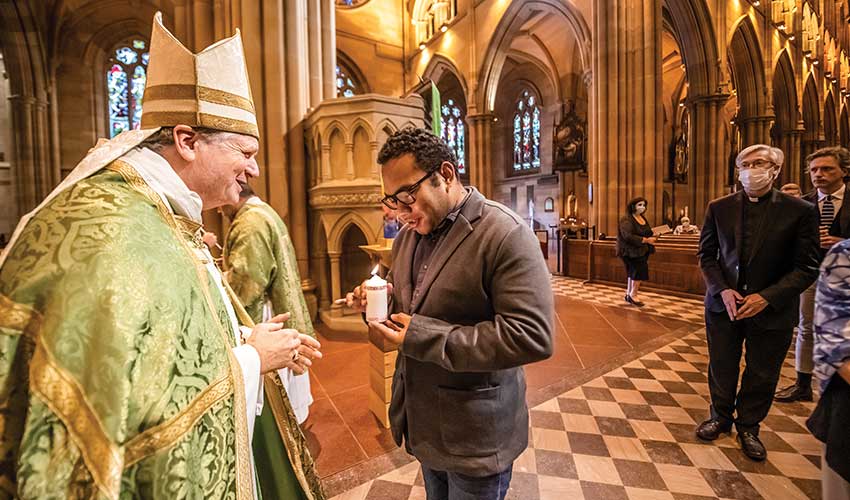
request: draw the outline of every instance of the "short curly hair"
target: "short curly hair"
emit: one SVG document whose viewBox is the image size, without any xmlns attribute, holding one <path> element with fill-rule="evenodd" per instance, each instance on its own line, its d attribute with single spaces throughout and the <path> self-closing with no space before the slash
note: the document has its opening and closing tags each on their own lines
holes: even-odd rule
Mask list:
<svg viewBox="0 0 850 500">
<path fill-rule="evenodd" d="M 392 160 L 408 154 L 413 154 L 417 167 L 427 173 L 437 171 L 443 162 L 450 162 L 456 169 L 457 159 L 454 153 L 443 140 L 426 129 L 420 128 L 407 127 L 392 134 L 381 148 L 377 160 L 379 164 L 383 165 Z"/>
</svg>

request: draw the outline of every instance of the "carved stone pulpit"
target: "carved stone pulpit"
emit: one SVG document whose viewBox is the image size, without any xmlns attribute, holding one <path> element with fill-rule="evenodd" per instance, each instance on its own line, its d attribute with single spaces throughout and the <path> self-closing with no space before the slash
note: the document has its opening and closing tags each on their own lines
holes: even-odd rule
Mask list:
<svg viewBox="0 0 850 500">
<path fill-rule="evenodd" d="M 424 126 L 424 102 L 417 94 L 403 99 L 371 94 L 350 97 L 325 100 L 308 115 L 304 123 L 309 172 L 311 264 L 317 271 L 320 317 L 329 331 L 362 332 L 365 338 L 367 329 L 360 315 L 334 302 L 368 276 L 369 270 L 378 262 L 389 267 L 392 241 L 384 238 L 387 215 L 381 203 L 383 192 L 377 158 L 379 150 L 389 135 L 402 128 Z M 370 384 L 372 389 L 368 404 L 382 424 L 389 427 L 388 412 L 391 381 L 395 366 L 396 350 L 370 333 Z M 368 253 L 373 263 L 368 268 L 358 248 Z"/>
</svg>

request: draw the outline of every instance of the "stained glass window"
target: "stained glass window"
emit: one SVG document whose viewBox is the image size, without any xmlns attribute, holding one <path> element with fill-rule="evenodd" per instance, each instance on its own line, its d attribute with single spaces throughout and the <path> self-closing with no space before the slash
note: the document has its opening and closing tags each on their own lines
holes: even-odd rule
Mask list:
<svg viewBox="0 0 850 500">
<path fill-rule="evenodd" d="M 458 160 L 457 171 L 459 175 L 466 175 L 465 160 L 465 129 L 463 120 L 464 118 L 462 111 L 457 105 L 454 99 L 450 98 L 442 105 L 441 112 L 441 133 L 442 137 L 454 152 Z"/>
<path fill-rule="evenodd" d="M 111 57 L 106 76 L 107 83 L 109 131 L 110 137 L 114 137 L 122 132 L 127 130 L 140 128 L 142 109 L 142 99 L 146 82 L 146 69 L 149 57 L 147 50 L 147 43 L 143 40 L 134 39 L 120 44 Z"/>
<path fill-rule="evenodd" d="M 336 75 L 337 97 L 351 97 L 362 93 L 361 85 L 355 80 L 350 70 L 339 63 L 336 68 Z"/>
<path fill-rule="evenodd" d="M 534 94 L 526 89 L 517 102 L 513 123 L 513 135 L 514 157 L 513 168 L 514 172 L 521 172 L 540 168 L 540 136 L 541 132 L 540 109 Z"/>
</svg>

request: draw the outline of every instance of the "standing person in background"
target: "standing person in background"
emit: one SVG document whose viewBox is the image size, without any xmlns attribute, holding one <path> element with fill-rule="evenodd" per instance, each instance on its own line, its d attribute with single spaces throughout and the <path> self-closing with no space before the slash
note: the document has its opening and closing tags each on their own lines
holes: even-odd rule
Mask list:
<svg viewBox="0 0 850 500">
<path fill-rule="evenodd" d="M 258 323 L 276 315 L 289 314 L 285 326 L 316 338 L 308 308 L 302 292 L 295 251 L 285 224 L 274 209 L 259 198 L 247 183 L 242 183 L 237 204 L 221 206 L 221 212 L 232 221 L 224 238 L 223 265 L 227 281 L 253 321 Z M 263 498 L 301 498 L 288 470 L 284 470 L 286 452 L 275 420 L 271 414 L 271 409 L 268 404 L 262 406 L 253 437 L 255 454 L 254 458 L 258 465 L 258 481 Z M 298 374 L 285 368 L 276 371 L 288 397 L 298 424 L 302 424 L 308 417 L 309 406 L 313 401 L 308 373 Z"/>
<path fill-rule="evenodd" d="M 783 185 L 780 189 L 781 192 L 790 196 L 797 198 L 802 198 L 802 191 L 799 185 L 792 183 L 788 183 Z"/>
<path fill-rule="evenodd" d="M 843 177 L 850 172 L 850 151 L 840 147 L 828 147 L 816 151 L 807 157 L 808 170 L 815 189 L 802 198 L 818 207 L 818 223 L 820 243 L 820 261 L 834 244 L 850 237 L 850 202 L 844 203 L 848 196 Z M 795 383 L 777 392 L 774 399 L 778 402 L 813 401 L 812 384 L 814 335 L 813 324 L 816 285 L 814 284 L 801 294 L 795 351 L 795 364 L 797 375 Z"/>
<path fill-rule="evenodd" d="M 221 212 L 232 221 L 225 237 L 225 245 L 223 249 L 223 264 L 226 278 L 253 320 L 259 322 L 276 314 L 291 314 L 286 326 L 316 338 L 306 301 L 302 292 L 295 251 L 286 226 L 275 210 L 259 198 L 248 184 L 243 184 L 238 204 L 222 206 Z M 281 370 L 280 376 L 288 394 L 299 424 L 306 420 L 312 399 L 308 375 L 296 376 L 289 370 Z"/>
<path fill-rule="evenodd" d="M 626 302 L 641 307 L 645 305 L 637 298 L 641 283 L 649 279 L 648 262 L 649 255 L 654 253 L 654 245 L 656 241 L 651 226 L 644 216 L 647 208 L 647 200 L 641 196 L 630 200 L 626 208 L 626 215 L 620 219 L 618 227 L 617 244 L 617 254 L 623 261 L 626 269 L 627 279 L 627 290 L 624 298 Z"/>
<path fill-rule="evenodd" d="M 698 438 L 708 441 L 715 440 L 735 424 L 743 452 L 752 460 L 763 461 L 768 454 L 758 436 L 760 423 L 768 414 L 783 361 L 791 339 L 799 305 L 799 296 L 817 277 L 818 256 L 817 213 L 813 204 L 784 194 L 772 188 L 784 161 L 782 150 L 765 145 L 753 145 L 741 151 L 736 159 L 738 176 L 744 189 L 709 203 L 701 235 L 698 257 L 706 285 L 705 317 L 709 356 L 709 389 L 711 397 L 710 417 L 696 428 Z M 744 345 L 746 345 L 746 367 L 738 390 L 740 363 Z"/>
</svg>

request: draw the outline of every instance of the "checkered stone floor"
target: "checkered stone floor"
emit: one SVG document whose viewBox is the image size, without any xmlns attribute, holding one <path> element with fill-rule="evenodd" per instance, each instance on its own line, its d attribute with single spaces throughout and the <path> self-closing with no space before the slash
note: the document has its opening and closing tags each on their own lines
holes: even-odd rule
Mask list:
<svg viewBox="0 0 850 500">
<path fill-rule="evenodd" d="M 701 442 L 694 434 L 695 426 L 708 414 L 707 348 L 703 331 L 689 335 L 531 409 L 529 448 L 515 461 L 513 478 L 508 498 L 512 500 L 601 500 L 718 499 L 775 500 L 820 498 L 819 466 L 820 444 L 805 430 L 805 420 L 815 406 L 811 403 L 775 404 L 762 426 L 760 436 L 768 451 L 767 461 L 759 463 L 752 462 L 743 455 L 733 433 L 711 443 Z M 413 462 L 338 496 L 333 500 L 426 499 L 418 464 Z M 792 358 L 788 356 L 780 385 L 790 382 L 794 374 Z"/>
<path fill-rule="evenodd" d="M 552 276 L 552 287 L 554 294 L 582 300 L 606 306 L 629 308 L 635 310 L 636 306 L 624 302 L 624 288 L 594 283 L 585 283 L 578 279 L 560 276 Z M 704 323 L 703 313 L 704 307 L 702 300 L 684 298 L 650 292 L 640 292 L 640 298 L 646 305 L 639 310 L 644 313 L 697 323 Z"/>
</svg>

